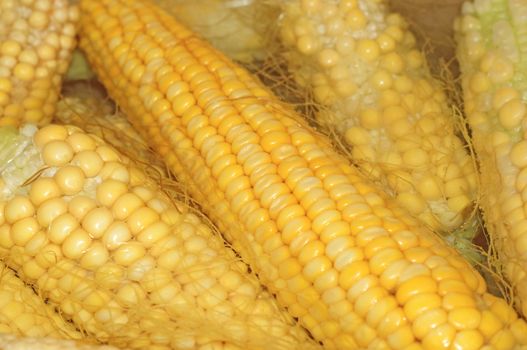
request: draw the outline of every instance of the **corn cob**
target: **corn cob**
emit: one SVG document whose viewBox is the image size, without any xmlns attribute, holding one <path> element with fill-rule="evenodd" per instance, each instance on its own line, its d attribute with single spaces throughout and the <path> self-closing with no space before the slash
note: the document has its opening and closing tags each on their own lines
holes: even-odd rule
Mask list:
<svg viewBox="0 0 527 350">
<path fill-rule="evenodd" d="M 92 345 L 83 343 L 79 341 L 52 338 L 32 337 L 21 337 L 10 334 L 0 333 L 0 350 L 120 350 L 114 347 L 106 345 Z"/>
<path fill-rule="evenodd" d="M 383 0 L 288 0 L 283 2 L 280 33 L 289 70 L 297 83 L 311 91 L 316 102 L 324 107 L 315 115 L 319 123 L 336 134 L 349 148 L 351 159 L 367 174 L 387 189 L 401 205 L 434 229 L 446 232 L 453 231 L 471 217 L 477 187 L 474 164 L 462 141 L 455 133 L 455 117 L 439 84 L 431 77 L 422 54 L 416 47 L 415 39 L 403 18 L 396 13 L 389 13 Z"/>
<path fill-rule="evenodd" d="M 294 325 L 290 317 L 280 310 L 271 296 L 263 290 L 255 276 L 247 273 L 247 267 L 206 223 L 184 203 L 174 201 L 158 188 L 159 184 L 98 137 L 87 134 L 77 127 L 52 124 L 37 130 L 29 125 L 17 132 L 5 127 L 1 130 L 2 152 L 0 164 L 7 164 L 0 172 L 3 187 L 0 199 L 0 257 L 47 300 L 60 308 L 62 314 L 96 340 L 122 348 L 147 349 L 313 349 L 304 331 Z"/>
<path fill-rule="evenodd" d="M 465 2 L 462 15 L 456 22 L 457 55 L 460 63 L 464 101 L 464 107 L 472 133 L 472 139 L 480 164 L 479 174 L 482 187 L 481 206 L 484 212 L 485 223 L 494 247 L 498 254 L 497 266 L 504 274 L 514 288 L 515 302 L 522 314 L 527 316 L 527 240 L 525 184 L 527 144 L 526 85 L 525 75 L 523 39 L 527 30 L 526 14 L 527 4 L 521 1 L 492 0 L 488 1 Z"/>
<path fill-rule="evenodd" d="M 80 44 L 97 75 L 137 129 L 155 148 L 236 249 L 281 303 L 328 349 L 526 349 L 527 325 L 504 300 L 488 294 L 484 280 L 471 266 L 428 229 L 422 226 L 357 172 L 346 159 L 334 150 L 327 139 L 313 131 L 302 118 L 277 100 L 262 84 L 158 8 L 145 1 L 81 0 Z"/>
<path fill-rule="evenodd" d="M 62 75 L 66 73 L 76 41 L 75 37 L 78 18 L 78 7 L 67 0 L 1 0 L 0 5 L 0 125 L 16 125 L 22 122 L 28 122 L 44 124 L 50 121 L 55 110 L 55 105 L 60 91 Z"/>
<path fill-rule="evenodd" d="M 3 262 L 0 262 L 0 333 L 10 333 L 17 336 L 32 337 L 44 337 L 77 339 L 81 339 L 81 333 L 76 330 L 74 326 L 61 318 L 55 309 L 45 303 L 30 287 L 25 285 L 15 274 L 12 270 L 6 267 Z M 0 338 L 0 350 L 2 347 Z"/>
</svg>

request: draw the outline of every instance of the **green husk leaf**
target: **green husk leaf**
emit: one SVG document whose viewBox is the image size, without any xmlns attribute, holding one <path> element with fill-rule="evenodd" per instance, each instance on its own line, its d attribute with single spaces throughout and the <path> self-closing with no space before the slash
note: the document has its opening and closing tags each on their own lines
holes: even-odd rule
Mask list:
<svg viewBox="0 0 527 350">
<path fill-rule="evenodd" d="M 65 81 L 88 80 L 92 79 L 95 76 L 89 65 L 83 53 L 77 48 L 73 53 L 71 62 L 68 70 L 65 77 Z"/>
</svg>

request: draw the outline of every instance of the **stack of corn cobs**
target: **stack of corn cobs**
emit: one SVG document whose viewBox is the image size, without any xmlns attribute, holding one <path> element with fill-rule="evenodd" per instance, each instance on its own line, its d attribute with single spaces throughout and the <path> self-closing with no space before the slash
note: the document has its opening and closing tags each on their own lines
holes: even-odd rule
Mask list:
<svg viewBox="0 0 527 350">
<path fill-rule="evenodd" d="M 382 0 L 185 1 L 179 0 L 0 0 L 0 349 L 274 349 L 421 349 L 490 350 L 527 349 L 527 82 L 526 69 L 527 2 L 520 0 L 469 0 L 460 5 L 452 28 L 459 71 L 451 84 L 436 78 L 407 21 Z"/>
</svg>

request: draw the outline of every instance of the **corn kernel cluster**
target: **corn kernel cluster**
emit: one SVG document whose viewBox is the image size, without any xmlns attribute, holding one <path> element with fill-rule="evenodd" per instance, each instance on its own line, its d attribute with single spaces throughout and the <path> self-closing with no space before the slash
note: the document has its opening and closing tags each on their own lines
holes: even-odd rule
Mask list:
<svg viewBox="0 0 527 350">
<path fill-rule="evenodd" d="M 476 196 L 477 183 L 474 164 L 461 139 L 456 134 L 455 117 L 438 82 L 431 78 L 422 53 L 417 48 L 413 34 L 407 29 L 408 25 L 400 15 L 387 12 L 385 1 L 345 0 L 289 0 L 284 2 L 281 33 L 289 68 L 297 83 L 312 90 L 315 100 L 328 108 L 317 114 L 317 121 L 335 131 L 350 147 L 351 158 L 361 167 L 366 174 L 382 184 L 397 200 L 400 204 L 432 228 L 446 232 L 456 229 L 468 219 Z"/>
<path fill-rule="evenodd" d="M 23 281 L 16 276 L 15 272 L 10 269 L 2 262 L 0 262 L 0 333 L 9 333 L 18 336 L 63 338 L 78 339 L 82 337 L 72 324 L 67 322 L 61 318 L 54 308 L 44 302 L 34 291 L 30 286 L 25 285 Z M 1 344 L 3 340 L 0 336 L 0 348 L 3 348 Z"/>
</svg>

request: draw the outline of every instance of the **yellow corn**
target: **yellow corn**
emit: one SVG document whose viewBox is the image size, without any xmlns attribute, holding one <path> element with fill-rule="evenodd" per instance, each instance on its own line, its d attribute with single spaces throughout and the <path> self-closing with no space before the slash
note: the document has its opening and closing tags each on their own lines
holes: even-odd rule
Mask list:
<svg viewBox="0 0 527 350">
<path fill-rule="evenodd" d="M 316 102 L 323 105 L 322 111 L 316 114 L 318 122 L 336 133 L 348 145 L 351 157 L 367 175 L 387 188 L 400 204 L 435 230 L 449 232 L 456 229 L 471 217 L 476 193 L 475 166 L 461 139 L 456 134 L 455 117 L 438 82 L 431 77 L 423 55 L 416 46 L 414 37 L 403 18 L 396 13 L 389 13 L 384 0 L 288 0 L 283 2 L 280 36 L 284 44 L 289 70 L 297 83 L 312 91 Z"/>
<path fill-rule="evenodd" d="M 217 48 L 233 59 L 248 63 L 264 57 L 269 32 L 278 14 L 277 7 L 264 1 L 252 0 L 235 1 L 229 0 L 155 0 L 154 2 L 176 17 L 180 21 L 212 43 Z"/>
<path fill-rule="evenodd" d="M 471 266 L 429 230 L 421 226 L 362 176 L 347 160 L 332 148 L 329 141 L 312 130 L 301 117 L 280 102 L 245 70 L 234 64 L 158 8 L 145 1 L 106 0 L 82 0 L 81 5 L 81 26 L 80 43 L 96 73 L 136 128 L 156 149 L 236 249 L 281 303 L 328 349 L 500 349 L 526 349 L 527 325 L 504 300 L 488 294 L 484 280 Z"/>
<path fill-rule="evenodd" d="M 527 167 L 527 115 L 525 75 L 526 71 L 523 57 L 525 34 L 527 27 L 525 16 L 527 5 L 523 1 L 491 0 L 487 1 L 466 2 L 463 7 L 463 14 L 456 22 L 457 53 L 461 70 L 465 112 L 472 131 L 472 139 L 480 164 L 480 174 L 482 188 L 481 205 L 483 209 L 486 226 L 499 257 L 498 268 L 505 274 L 515 291 L 515 302 L 520 311 L 527 317 L 527 210 L 525 194 Z"/>
<path fill-rule="evenodd" d="M 0 5 L 0 125 L 16 125 L 22 122 L 28 122 L 44 124 L 50 121 L 55 110 L 55 105 L 60 91 L 62 75 L 66 73 L 76 41 L 75 37 L 78 18 L 78 7 L 68 0 L 1 0 Z"/>
<path fill-rule="evenodd" d="M 0 258 L 19 273 L 22 280 L 34 286 L 41 296 L 59 308 L 62 315 L 97 341 L 124 348 L 158 350 L 165 349 L 308 349 L 316 347 L 285 312 L 281 311 L 272 296 L 262 288 L 254 274 L 248 273 L 247 267 L 197 213 L 192 212 L 185 203 L 176 201 L 159 188 L 158 183 L 116 150 L 97 137 L 86 133 L 77 127 L 52 124 L 37 130 L 28 124 L 18 132 L 6 127 L 0 130 L 0 164 L 8 164 L 0 169 Z"/>
<path fill-rule="evenodd" d="M 0 262 L 0 333 L 9 333 L 17 336 L 32 337 L 48 337 L 57 338 L 80 339 L 81 335 L 72 324 L 67 322 L 61 318 L 54 308 L 46 304 L 43 299 L 36 294 L 30 287 L 26 285 L 17 277 L 13 271 Z M 0 349 L 3 349 L 1 336 L 0 338 Z"/>
<path fill-rule="evenodd" d="M 20 337 L 10 334 L 0 333 L 0 349 L 3 350 L 118 350 L 117 348 L 106 345 L 91 345 L 82 343 L 78 341 L 60 339 L 36 337 Z"/>
</svg>

